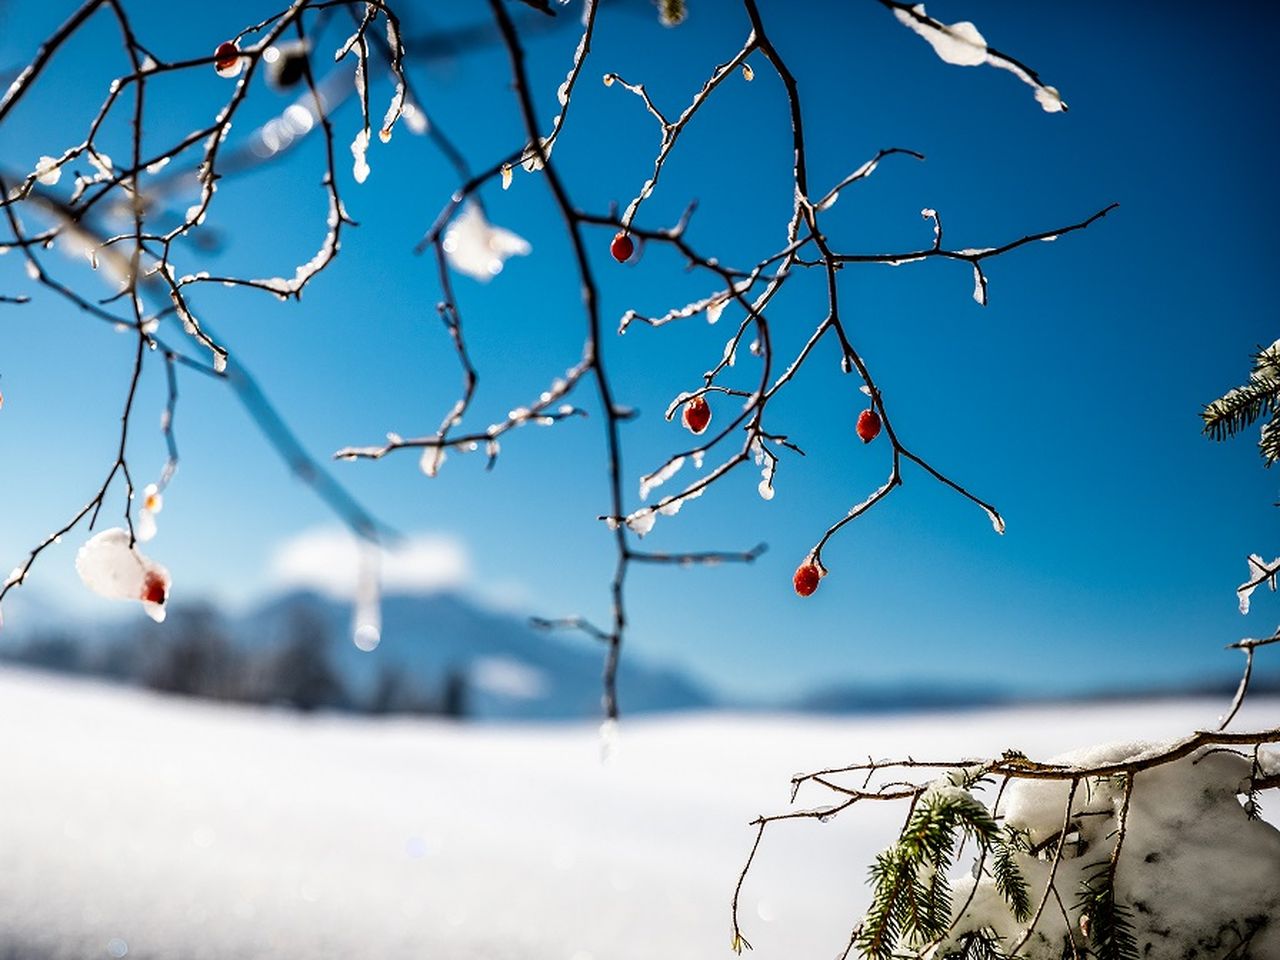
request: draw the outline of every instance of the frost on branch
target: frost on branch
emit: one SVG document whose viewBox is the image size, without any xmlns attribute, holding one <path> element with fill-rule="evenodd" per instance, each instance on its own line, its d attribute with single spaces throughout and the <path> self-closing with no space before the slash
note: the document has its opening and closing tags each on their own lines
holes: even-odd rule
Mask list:
<svg viewBox="0 0 1280 960">
<path fill-rule="evenodd" d="M 659 486 L 667 481 L 681 469 L 685 462 L 685 456 L 676 456 L 670 460 L 662 467 L 652 473 L 640 478 L 639 495 L 641 500 L 646 500 L 653 488 Z"/>
<path fill-rule="evenodd" d="M 40 184 L 48 186 L 55 185 L 60 181 L 61 171 L 58 159 L 50 156 L 41 156 L 35 170 L 35 175 Z"/>
<path fill-rule="evenodd" d="M 945 25 L 927 16 L 924 5 L 920 4 L 907 11 L 899 8 L 894 10 L 895 17 L 906 26 L 924 38 L 944 62 L 955 65 L 976 66 L 986 62 L 987 50 L 985 39 L 972 22 L 963 21 L 950 25 Z"/>
<path fill-rule="evenodd" d="M 103 597 L 141 602 L 147 615 L 157 622 L 163 622 L 166 613 L 165 604 L 169 595 L 171 579 L 166 568 L 140 553 L 130 542 L 130 533 L 122 528 L 111 528 L 95 535 L 82 546 L 76 556 L 75 566 L 80 578 L 89 589 Z"/>
<path fill-rule="evenodd" d="M 157 532 L 157 525 L 155 517 L 163 508 L 163 496 L 157 484 L 151 483 L 144 489 L 143 506 L 139 512 L 135 530 L 137 541 L 146 542 L 154 538 Z"/>
<path fill-rule="evenodd" d="M 435 478 L 446 458 L 446 449 L 442 446 L 429 446 L 424 448 L 420 461 L 420 468 L 423 474 L 429 478 Z"/>
<path fill-rule="evenodd" d="M 1263 562 L 1261 556 L 1255 554 L 1248 556 L 1249 579 L 1237 588 L 1240 612 L 1247 615 L 1250 609 L 1251 597 L 1256 588 L 1265 582 L 1273 592 L 1277 589 L 1277 574 L 1280 570 L 1280 557 L 1276 558 L 1269 565 Z"/>
<path fill-rule="evenodd" d="M 300 296 L 302 291 L 310 281 L 336 258 L 341 248 L 340 232 L 342 224 L 352 222 L 347 215 L 344 207 L 335 193 L 331 193 L 327 222 L 327 231 L 319 249 L 310 260 L 297 266 L 293 278 L 275 277 L 248 281 L 250 285 L 260 287 L 273 293 L 281 299 Z M 185 277 L 180 281 L 181 285 L 198 278 Z M 179 303 L 179 311 L 181 316 L 185 308 Z M 218 357 L 215 349 L 215 364 Z"/>
<path fill-rule="evenodd" d="M 627 526 L 641 538 L 651 531 L 656 521 L 657 510 L 653 508 L 641 508 L 628 516 L 625 521 Z"/>
<path fill-rule="evenodd" d="M 975 261 L 973 265 L 974 281 L 973 299 L 981 306 L 987 306 L 988 302 L 987 285 L 987 280 L 979 264 Z"/>
<path fill-rule="evenodd" d="M 1033 88 L 1036 100 L 1046 112 L 1063 112 L 1068 109 L 1057 89 L 1041 82 L 1036 73 L 1017 61 L 991 49 L 983 36 L 972 22 L 962 21 L 947 25 L 927 15 L 924 4 L 911 5 L 892 3 L 893 14 L 901 23 L 925 39 L 944 62 L 962 66 L 978 66 L 986 64 L 1010 71 Z"/>
<path fill-rule="evenodd" d="M 388 16 L 386 24 L 387 47 L 393 52 L 395 85 L 393 95 L 386 111 L 379 133 L 380 140 L 385 143 L 390 141 L 396 122 L 405 113 L 406 99 L 406 85 L 401 62 L 404 54 L 397 23 L 392 17 Z"/>
<path fill-rule="evenodd" d="M 553 141 L 548 137 L 539 139 L 540 148 L 531 142 L 526 148 L 521 158 L 521 165 L 528 172 L 532 173 L 543 169 L 545 158 L 549 158 Z"/>
<path fill-rule="evenodd" d="M 370 130 L 361 128 L 356 134 L 351 145 L 351 150 L 353 157 L 353 178 L 358 183 L 364 183 L 367 179 L 371 170 L 367 160 L 367 152 L 370 141 Z"/>
<path fill-rule="evenodd" d="M 450 265 L 456 270 L 483 282 L 487 281 L 501 272 L 506 259 L 514 255 L 527 256 L 531 251 L 531 246 L 526 240 L 511 231 L 491 225 L 477 204 L 467 203 L 445 233 L 442 246 Z"/>
<path fill-rule="evenodd" d="M 996 533 L 1002 535 L 1006 532 L 1006 524 L 999 512 L 989 507 L 983 507 L 988 516 Z"/>
</svg>

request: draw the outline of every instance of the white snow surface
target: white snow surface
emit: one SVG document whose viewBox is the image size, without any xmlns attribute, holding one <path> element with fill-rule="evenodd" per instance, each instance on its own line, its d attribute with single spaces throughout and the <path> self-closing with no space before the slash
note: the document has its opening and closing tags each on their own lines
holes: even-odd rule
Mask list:
<svg viewBox="0 0 1280 960">
<path fill-rule="evenodd" d="M 0 669 L 0 727 L 7 731 L 0 788 L 0 955 L 47 958 L 447 958 L 451 960 L 608 960 L 730 957 L 729 902 L 752 838 L 751 817 L 786 810 L 793 773 L 876 757 L 993 754 L 1012 746 L 1038 757 L 1117 738 L 1167 739 L 1213 722 L 1224 705 L 1216 700 L 1024 708 L 968 713 L 832 719 L 713 713 L 623 722 L 615 758 L 602 765 L 598 727 L 462 725 L 426 720 L 316 718 L 178 699 Z M 902 824 L 903 805 L 866 803 L 831 820 L 778 824 L 767 833 L 742 896 L 742 918 L 758 959 L 837 956 L 867 901 L 866 867 Z M 1261 724 L 1280 704 L 1256 699 L 1237 722 Z M 799 807 L 825 805 L 831 796 L 801 791 Z"/>
</svg>

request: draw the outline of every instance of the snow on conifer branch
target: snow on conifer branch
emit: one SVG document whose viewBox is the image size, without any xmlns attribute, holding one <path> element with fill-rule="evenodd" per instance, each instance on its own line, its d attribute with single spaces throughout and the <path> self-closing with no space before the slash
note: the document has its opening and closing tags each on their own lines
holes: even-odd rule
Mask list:
<svg viewBox="0 0 1280 960">
<path fill-rule="evenodd" d="M 858 803 L 910 801 L 912 807 L 898 838 L 878 856 L 870 872 L 874 896 L 845 953 L 867 958 L 964 956 L 978 938 L 1001 954 L 1053 960 L 1070 953 L 1131 959 L 1135 945 L 1157 941 L 1173 957 L 1189 956 L 1201 939 L 1230 929 L 1243 917 L 1280 917 L 1280 831 L 1264 821 L 1242 817 L 1241 799 L 1280 785 L 1280 753 L 1258 748 L 1280 743 L 1280 727 L 1244 733 L 1202 731 L 1169 743 L 1136 743 L 1091 748 L 1041 763 L 1013 750 L 991 760 L 874 761 L 797 776 L 793 782 L 793 802 L 800 788 L 825 790 L 837 803 L 758 818 L 756 838 L 735 892 L 736 904 L 767 827 L 785 819 L 831 820 Z M 979 842 L 976 866 L 953 878 L 955 841 L 966 832 Z M 1280 944 L 1280 925 L 1265 923 L 1249 931 L 1263 956 Z M 994 800 L 985 800 L 979 791 L 994 777 L 1004 782 Z M 1215 849 L 1212 867 L 1192 852 L 1204 848 Z M 735 906 L 734 935 L 747 943 Z"/>
</svg>

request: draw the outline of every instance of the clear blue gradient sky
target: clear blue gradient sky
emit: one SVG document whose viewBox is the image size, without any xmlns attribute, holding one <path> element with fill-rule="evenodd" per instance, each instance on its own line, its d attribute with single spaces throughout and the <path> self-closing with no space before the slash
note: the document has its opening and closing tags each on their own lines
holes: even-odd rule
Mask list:
<svg viewBox="0 0 1280 960">
<path fill-rule="evenodd" d="M 825 188 L 888 145 L 923 151 L 926 163 L 895 157 L 845 195 L 823 222 L 833 245 L 848 252 L 911 249 L 932 239 L 919 209 L 937 207 L 952 245 L 982 247 L 1079 220 L 1113 200 L 1122 207 L 1087 231 L 1018 251 L 989 264 L 991 306 L 975 305 L 968 266 L 941 262 L 848 268 L 840 279 L 851 337 L 873 367 L 904 442 L 1002 509 L 1009 533 L 997 538 L 983 513 L 913 469 L 901 490 L 837 537 L 823 554 L 832 574 L 807 601 L 793 595 L 790 574 L 826 526 L 885 479 L 890 448 L 858 443 L 852 429 L 862 399 L 829 341 L 773 416 L 809 456 L 783 460 L 773 502 L 761 501 L 749 467 L 656 528 L 644 545 L 669 550 L 771 546 L 754 567 L 633 570 L 629 653 L 679 665 L 733 695 L 784 696 L 820 683 L 926 677 L 1064 691 L 1173 682 L 1236 671 L 1224 643 L 1272 630 L 1275 603 L 1261 597 L 1246 620 L 1233 598 L 1249 553 L 1280 551 L 1275 477 L 1264 472 L 1250 437 L 1218 446 L 1199 436 L 1200 405 L 1246 377 L 1250 350 L 1275 339 L 1277 201 L 1274 36 L 1280 11 L 1262 5 L 930 3 L 929 12 L 948 22 L 973 18 L 991 44 L 1032 64 L 1071 104 L 1068 115 L 1043 114 L 1028 89 L 1003 70 L 950 67 L 873 1 L 761 4 L 776 43 L 800 75 L 814 182 Z M 439 292 L 432 262 L 411 249 L 456 184 L 455 175 L 428 141 L 405 132 L 371 147 L 369 181 L 355 185 L 346 148 L 360 121 L 352 103 L 335 116 L 345 203 L 361 226 L 347 234 L 341 258 L 294 304 L 247 290 L 202 290 L 195 302 L 315 452 L 433 430 L 460 387 L 458 365 L 434 311 Z M 471 592 L 539 614 L 606 618 L 612 544 L 595 517 L 608 509 L 601 420 L 597 417 L 512 434 L 492 474 L 478 457 L 452 457 L 436 480 L 424 479 L 412 454 L 333 470 L 393 527 L 458 538 L 471 556 Z M 0 309 L 0 565 L 6 569 L 93 493 L 113 458 L 132 342 L 32 289 L 13 254 L 0 260 L 0 291 L 35 293 L 32 305 Z M 186 375 L 176 424 L 183 460 L 149 552 L 173 570 L 176 599 L 208 593 L 241 604 L 270 588 L 269 561 L 278 543 L 331 520 L 324 506 L 289 477 L 225 387 Z M 598 81 L 607 70 L 642 83 L 672 113 L 744 42 L 748 24 L 732 2 L 693 0 L 687 25 L 664 30 L 647 2 L 605 5 L 596 42 L 555 157 L 579 205 L 599 212 L 633 197 L 651 169 L 658 131 L 635 97 Z M 689 128 L 641 220 L 663 227 L 697 197 L 690 242 L 728 264 L 748 266 L 781 246 L 791 205 L 791 140 L 780 83 L 757 57 L 754 83 L 731 79 Z M 481 381 L 470 424 L 481 427 L 531 399 L 580 355 L 583 321 L 568 246 L 542 177 L 518 173 L 511 190 L 486 189 L 490 217 L 534 245 L 488 286 L 460 277 L 456 287 Z M 285 276 L 314 253 L 324 233 L 321 143 L 313 138 L 281 164 L 223 182 L 208 223 L 229 242 L 208 265 L 186 252 L 178 266 Z M 643 414 L 625 427 L 627 488 L 688 440 L 661 412 L 719 358 L 734 312 L 710 328 L 701 318 L 660 330 L 636 328 L 604 346 L 622 398 Z M 0 128 L 0 164 L 19 171 L 77 141 L 123 62 L 106 18 L 60 56 L 42 88 Z M 524 142 L 499 49 L 413 67 L 434 115 L 479 166 Z M 712 291 L 669 252 L 652 247 L 634 267 L 613 264 L 603 229 L 592 237 L 607 323 L 631 307 L 653 314 Z M 278 4 L 135 4 L 152 12 L 142 39 L 166 59 L 198 56 Z M 154 86 L 166 116 L 147 136 L 181 133 L 208 121 L 231 86 L 211 71 Z M 20 66 L 72 3 L 0 3 L 0 65 Z M 548 128 L 578 32 L 574 25 L 529 40 L 536 101 Z M 770 311 L 782 356 L 793 353 L 823 315 L 822 277 L 797 280 Z M 156 362 L 144 377 L 131 462 L 143 481 L 160 469 L 163 368 Z M 27 589 L 55 598 L 80 591 L 70 567 L 81 533 L 42 558 Z M 485 18 L 484 4 L 402 4 L 409 35 Z M 232 137 L 288 102 L 262 87 Z M 87 267 L 55 256 L 51 264 L 94 292 Z M 382 77 L 372 91 L 379 116 L 390 90 Z M 745 355 L 737 377 L 755 382 Z"/>
</svg>

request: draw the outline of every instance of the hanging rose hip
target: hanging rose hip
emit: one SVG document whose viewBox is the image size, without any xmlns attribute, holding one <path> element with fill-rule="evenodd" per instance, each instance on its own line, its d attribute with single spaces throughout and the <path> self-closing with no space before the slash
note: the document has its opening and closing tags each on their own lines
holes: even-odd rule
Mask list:
<svg viewBox="0 0 1280 960">
<path fill-rule="evenodd" d="M 880 416 L 872 409 L 866 409 L 860 413 L 856 425 L 856 432 L 864 443 L 870 443 L 880 434 L 882 424 Z"/>
<path fill-rule="evenodd" d="M 163 605 L 167 598 L 168 586 L 164 578 L 157 571 L 148 571 L 145 576 L 139 598 L 144 603 Z"/>
<path fill-rule="evenodd" d="M 214 53 L 215 63 L 215 69 L 219 76 L 226 77 L 233 77 L 239 74 L 241 67 L 241 55 L 237 43 L 233 41 L 224 41 L 218 45 Z"/>
<path fill-rule="evenodd" d="M 614 259 L 620 263 L 624 263 L 631 259 L 635 251 L 635 244 L 631 237 L 624 231 L 619 231 L 612 240 L 610 247 L 610 252 Z"/>
<path fill-rule="evenodd" d="M 812 595 L 816 590 L 823 575 L 822 571 L 815 563 L 807 562 L 798 567 L 793 578 L 794 589 L 799 596 L 806 597 Z"/>
<path fill-rule="evenodd" d="M 682 422 L 694 435 L 701 434 L 707 429 L 712 417 L 710 407 L 701 395 L 693 398 L 685 404 L 682 414 Z"/>
<path fill-rule="evenodd" d="M 92 536 L 78 551 L 75 560 L 75 568 L 84 584 L 97 595 L 113 599 L 141 602 L 144 610 L 154 621 L 161 622 L 165 619 L 167 599 L 171 588 L 171 579 L 167 570 L 138 550 L 129 531 L 122 528 L 111 528 Z"/>
</svg>

